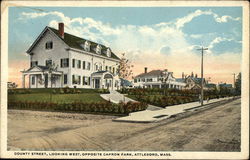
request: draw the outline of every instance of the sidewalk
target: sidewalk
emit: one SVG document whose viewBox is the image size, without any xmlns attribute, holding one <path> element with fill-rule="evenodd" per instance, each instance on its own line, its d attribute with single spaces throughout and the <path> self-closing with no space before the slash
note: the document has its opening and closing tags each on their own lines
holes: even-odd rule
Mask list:
<svg viewBox="0 0 250 160">
<path fill-rule="evenodd" d="M 189 103 L 183 104 L 170 106 L 160 110 L 150 111 L 152 110 L 147 110 L 131 113 L 130 112 L 129 116 L 117 118 L 112 121 L 125 122 L 146 123 L 161 121 L 161 120 L 166 119 L 173 115 L 179 114 L 180 113 L 185 112 L 188 110 L 194 109 L 200 106 L 200 103 L 198 102 L 191 102 L 193 103 Z M 232 97 L 225 97 L 227 98 L 213 99 L 209 101 L 210 102 L 204 101 L 204 105 L 214 103 L 219 101 L 232 99 Z M 206 107 L 205 105 L 204 107 Z"/>
<path fill-rule="evenodd" d="M 101 94 L 100 96 L 104 99 L 113 103 L 119 104 L 118 103 L 121 101 L 126 103 L 130 101 L 135 102 L 136 102 L 136 101 L 132 99 L 125 96 L 126 95 L 121 94 L 118 92 L 114 90 L 110 90 L 110 94 Z M 151 105 L 148 105 L 147 111 L 148 110 L 159 110 L 163 108 Z"/>
</svg>

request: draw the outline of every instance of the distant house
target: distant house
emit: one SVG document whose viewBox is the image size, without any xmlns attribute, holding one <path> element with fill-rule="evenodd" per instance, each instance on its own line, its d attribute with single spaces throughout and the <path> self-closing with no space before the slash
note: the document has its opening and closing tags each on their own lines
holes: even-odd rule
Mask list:
<svg viewBox="0 0 250 160">
<path fill-rule="evenodd" d="M 173 72 L 168 72 L 168 70 L 153 70 L 149 72 L 147 72 L 147 67 L 145 67 L 144 73 L 142 73 L 134 77 L 133 82 L 133 86 L 137 88 L 139 87 L 142 88 L 168 88 L 183 89 L 186 85 L 184 81 L 180 81 L 179 79 L 176 80 L 173 76 Z"/>
<path fill-rule="evenodd" d="M 131 84 L 133 83 L 128 80 L 121 78 L 120 79 L 122 88 L 123 87 L 128 88 L 134 86 Z"/>
<path fill-rule="evenodd" d="M 118 76 L 118 68 L 120 60 L 112 51 L 109 47 L 66 33 L 64 33 L 64 24 L 59 22 L 58 29 L 56 29 L 49 27 L 45 27 L 38 37 L 27 51 L 30 57 L 30 68 L 21 72 L 23 76 L 23 88 L 25 88 L 25 76 L 28 76 L 29 81 L 28 86 L 30 88 L 53 88 L 66 87 L 66 86 L 74 88 L 110 88 L 115 89 L 120 87 L 120 80 Z"/>
<path fill-rule="evenodd" d="M 185 89 L 187 89 L 196 90 L 201 89 L 201 83 L 202 85 L 201 81 L 202 83 L 202 78 L 195 77 L 191 76 L 187 76 L 189 77 L 185 78 L 186 85 Z M 206 90 L 207 89 L 206 84 L 207 86 L 207 83 L 204 77 L 203 82 L 204 86 L 202 87 Z"/>
<path fill-rule="evenodd" d="M 233 85 L 231 84 L 224 83 L 220 83 L 219 85 L 218 83 L 219 90 L 221 88 L 232 89 L 233 87 Z"/>
</svg>

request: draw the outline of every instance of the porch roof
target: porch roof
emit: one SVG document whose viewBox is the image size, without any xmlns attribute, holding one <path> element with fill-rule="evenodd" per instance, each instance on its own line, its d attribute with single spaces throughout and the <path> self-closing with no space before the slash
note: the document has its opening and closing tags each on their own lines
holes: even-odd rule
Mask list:
<svg viewBox="0 0 250 160">
<path fill-rule="evenodd" d="M 27 74 L 35 74 L 48 73 L 49 71 L 49 67 L 45 66 L 36 65 L 36 66 L 31 67 L 27 70 L 25 71 L 21 71 L 22 73 Z M 62 74 L 63 72 L 55 70 L 54 71 L 53 69 L 52 74 Z"/>
</svg>

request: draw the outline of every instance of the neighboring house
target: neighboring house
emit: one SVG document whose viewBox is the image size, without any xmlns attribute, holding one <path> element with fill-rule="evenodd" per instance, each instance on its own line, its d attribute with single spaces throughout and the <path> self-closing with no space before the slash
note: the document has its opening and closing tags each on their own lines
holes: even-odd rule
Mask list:
<svg viewBox="0 0 250 160">
<path fill-rule="evenodd" d="M 133 86 L 132 84 L 133 83 L 128 80 L 121 78 L 120 77 L 121 85 L 122 87 L 129 88 Z"/>
<path fill-rule="evenodd" d="M 118 89 L 120 86 L 120 81 L 118 75 L 118 68 L 120 60 L 111 50 L 110 48 L 100 44 L 75 36 L 64 32 L 64 24 L 59 22 L 59 30 L 49 27 L 45 27 L 45 28 L 27 51 L 30 57 L 30 68 L 27 70 L 21 71 L 23 76 L 23 86 L 25 89 L 25 76 L 28 76 L 29 82 L 29 88 L 51 88 L 65 87 L 67 86 L 73 88 L 103 88 Z"/>
<path fill-rule="evenodd" d="M 205 85 L 205 89 L 206 88 L 209 90 L 215 90 L 217 88 L 216 84 L 210 83 L 209 83 Z"/>
<path fill-rule="evenodd" d="M 133 82 L 133 86 L 137 88 L 137 87 L 144 88 L 169 88 L 182 89 L 184 88 L 186 84 L 182 81 L 176 80 L 173 76 L 173 72 L 169 72 L 166 70 L 153 70 L 149 72 L 147 72 L 147 68 L 145 68 L 145 72 L 134 77 Z"/>
<path fill-rule="evenodd" d="M 219 89 L 223 88 L 228 89 L 232 89 L 234 87 L 232 86 L 234 85 L 225 83 L 222 83 L 218 84 Z"/>
<path fill-rule="evenodd" d="M 189 76 L 185 78 L 186 85 L 185 89 L 197 90 L 201 89 L 201 86 L 202 78 L 198 78 L 197 76 L 193 77 L 195 76 Z M 208 84 L 205 79 L 204 77 L 203 79 L 203 85 L 204 83 L 203 89 L 206 90 L 208 89 L 206 85 Z"/>
</svg>

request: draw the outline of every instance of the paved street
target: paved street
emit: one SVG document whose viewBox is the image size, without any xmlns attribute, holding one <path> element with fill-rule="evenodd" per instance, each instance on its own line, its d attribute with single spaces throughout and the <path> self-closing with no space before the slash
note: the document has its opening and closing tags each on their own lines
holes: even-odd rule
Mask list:
<svg viewBox="0 0 250 160">
<path fill-rule="evenodd" d="M 53 112 L 43 112 L 34 111 L 8 110 L 8 148 L 12 150 L 18 150 L 22 149 L 31 150 L 107 150 L 117 150 L 162 151 L 240 151 L 240 139 L 241 103 L 239 98 L 235 101 L 206 109 L 197 111 L 187 112 L 179 114 L 174 117 L 155 123 L 135 123 L 113 122 L 112 119 L 118 118 L 113 116 L 109 116 L 85 114 L 80 114 Z"/>
</svg>

